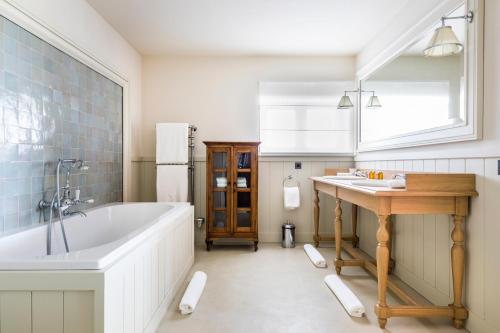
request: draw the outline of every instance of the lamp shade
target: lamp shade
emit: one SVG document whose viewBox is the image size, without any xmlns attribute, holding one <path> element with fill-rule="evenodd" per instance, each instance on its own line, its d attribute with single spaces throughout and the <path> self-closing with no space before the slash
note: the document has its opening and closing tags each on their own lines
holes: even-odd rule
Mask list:
<svg viewBox="0 0 500 333">
<path fill-rule="evenodd" d="M 353 107 L 353 104 L 349 96 L 345 95 L 343 96 L 342 96 L 338 104 L 337 108 L 340 109 L 348 109 Z"/>
<path fill-rule="evenodd" d="M 378 108 L 382 106 L 377 96 L 375 95 L 374 95 L 370 97 L 368 101 L 367 108 Z"/>
<path fill-rule="evenodd" d="M 447 56 L 459 53 L 463 50 L 463 46 L 458 39 L 456 35 L 453 31 L 451 26 L 441 26 L 435 30 L 433 35 L 427 46 L 423 52 L 425 56 L 430 57 L 440 57 Z"/>
</svg>

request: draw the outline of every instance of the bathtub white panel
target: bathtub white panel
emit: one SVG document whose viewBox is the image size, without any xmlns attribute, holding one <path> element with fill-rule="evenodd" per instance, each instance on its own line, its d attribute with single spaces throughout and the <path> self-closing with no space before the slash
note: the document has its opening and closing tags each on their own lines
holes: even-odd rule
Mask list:
<svg viewBox="0 0 500 333">
<path fill-rule="evenodd" d="M 69 332 L 76 333 L 103 332 L 98 329 L 99 325 L 96 325 L 95 306 L 95 293 L 92 291 L 64 291 L 64 317 L 63 324 L 65 333 Z"/>
<path fill-rule="evenodd" d="M 184 279 L 194 260 L 193 219 L 193 214 L 184 214 L 180 219 L 162 229 L 135 250 L 133 255 L 128 256 L 108 270 L 105 275 L 105 299 L 109 301 L 105 303 L 105 332 L 149 332 L 156 328 L 173 296 Z M 134 320 L 125 320 L 126 316 L 131 316 Z"/>
<path fill-rule="evenodd" d="M 64 333 L 64 303 L 63 292 L 57 291 L 34 291 L 32 294 L 32 323 L 33 333 Z"/>
<path fill-rule="evenodd" d="M 500 195 L 500 178 L 497 174 L 497 162 L 500 158 L 478 159 L 442 159 L 422 160 L 390 161 L 369 161 L 357 162 L 356 166 L 362 168 L 374 168 L 375 164 L 393 167 L 397 170 L 413 171 L 422 169 L 427 172 L 464 172 L 476 174 L 476 186 L 479 196 L 471 200 L 470 214 L 465 223 L 466 232 L 466 261 L 464 303 L 470 311 L 466 326 L 473 333 L 500 333 L 500 301 L 498 297 L 498 276 L 500 276 L 500 265 L 497 256 L 498 241 L 496 235 L 500 234 L 500 226 L 496 217 L 500 216 L 500 207 L 498 199 Z M 447 215 L 426 215 L 423 219 L 423 232 L 421 234 L 419 217 L 397 216 L 394 227 L 394 255 L 397 261 L 395 273 L 432 302 L 443 304 L 451 302 L 452 290 L 450 256 L 452 221 Z M 375 218 L 361 213 L 360 225 L 361 248 L 372 254 L 376 245 L 362 239 L 366 238 L 374 238 L 376 229 L 366 226 L 375 224 Z"/>
<path fill-rule="evenodd" d="M 183 283 L 194 260 L 193 208 L 185 204 L 177 210 L 152 226 L 154 233 L 148 233 L 146 238 L 104 269 L 94 270 L 0 271 L 0 333 L 85 333 L 154 332 L 165 313 L 175 294 Z"/>
<path fill-rule="evenodd" d="M 0 294 L 0 333 L 31 333 L 32 329 L 31 324 L 31 292 L 19 291 L 2 291 Z"/>
<path fill-rule="evenodd" d="M 135 312 L 135 294 L 134 290 L 135 282 L 134 276 L 135 270 L 135 265 L 129 265 L 125 271 L 124 280 L 123 300 L 124 304 L 123 314 L 124 328 L 123 333 L 131 333 L 135 332 L 134 318 Z"/>
<path fill-rule="evenodd" d="M 145 325 L 144 322 L 144 309 L 141 305 L 144 298 L 144 260 L 136 260 L 134 264 L 134 286 L 135 284 L 134 292 L 134 310 L 133 308 L 134 316 L 134 332 L 141 332 Z"/>
<path fill-rule="evenodd" d="M 281 238 L 281 225 L 289 218 L 296 226 L 296 237 L 299 242 L 311 242 L 313 234 L 312 213 L 312 183 L 309 179 L 310 176 L 323 175 L 325 168 L 352 167 L 354 163 L 351 158 L 317 158 L 313 159 L 301 157 L 288 158 L 260 158 L 259 163 L 259 242 L 279 242 Z M 148 159 L 144 161 L 137 161 L 133 163 L 137 173 L 141 175 L 140 184 L 140 201 L 155 201 L 155 187 L 156 172 L 154 162 Z M 206 161 L 195 161 L 195 216 L 205 217 L 206 205 Z M 301 208 L 291 211 L 285 210 L 283 206 L 283 197 L 282 182 L 284 178 L 291 174 L 301 182 Z M 334 211 L 335 207 L 334 200 L 324 194 L 320 194 L 321 208 L 321 216 L 320 231 L 324 234 L 333 235 Z M 350 220 L 351 212 L 350 204 L 343 202 L 344 219 L 343 232 L 347 234 L 351 232 Z M 195 240 L 197 244 L 204 244 L 205 236 L 205 225 L 202 229 L 195 228 Z M 302 161 L 302 169 L 295 170 L 294 161 Z"/>
<path fill-rule="evenodd" d="M 159 260 L 158 255 L 160 244 L 160 240 L 153 246 L 151 255 L 152 257 L 152 267 L 151 276 L 152 284 L 151 282 L 152 288 L 152 309 L 157 309 L 159 304 L 162 300 L 162 298 L 159 294 Z"/>
</svg>

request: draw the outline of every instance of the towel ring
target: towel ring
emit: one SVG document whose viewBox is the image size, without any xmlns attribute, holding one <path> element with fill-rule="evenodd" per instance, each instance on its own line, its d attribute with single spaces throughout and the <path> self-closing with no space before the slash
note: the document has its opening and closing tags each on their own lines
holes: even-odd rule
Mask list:
<svg viewBox="0 0 500 333">
<path fill-rule="evenodd" d="M 300 187 L 300 182 L 298 180 L 294 179 L 292 175 L 289 175 L 283 179 L 283 187 L 285 187 L 287 182 L 293 180 L 295 180 L 297 188 L 298 187 Z"/>
</svg>

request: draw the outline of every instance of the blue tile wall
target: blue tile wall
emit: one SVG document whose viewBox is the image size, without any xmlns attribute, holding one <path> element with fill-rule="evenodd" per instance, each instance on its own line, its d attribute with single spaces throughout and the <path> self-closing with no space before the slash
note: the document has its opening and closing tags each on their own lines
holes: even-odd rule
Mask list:
<svg viewBox="0 0 500 333">
<path fill-rule="evenodd" d="M 82 199 L 94 198 L 94 206 L 122 200 L 122 109 L 123 94 L 122 87 L 10 21 L 0 16 L 0 234 L 44 222 L 48 215 L 36 207 L 41 198 L 48 200 L 54 194 L 56 181 L 55 175 L 57 160 L 61 158 L 75 158 L 85 160 L 91 169 L 85 171 L 75 171 L 70 175 L 71 187 L 80 189 Z M 64 175 L 61 182 L 65 183 Z M 80 208 L 86 209 L 89 205 Z"/>
</svg>

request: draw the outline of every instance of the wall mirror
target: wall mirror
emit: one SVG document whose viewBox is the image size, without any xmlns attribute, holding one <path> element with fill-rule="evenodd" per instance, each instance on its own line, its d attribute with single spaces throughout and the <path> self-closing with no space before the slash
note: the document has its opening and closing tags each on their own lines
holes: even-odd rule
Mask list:
<svg viewBox="0 0 500 333">
<path fill-rule="evenodd" d="M 482 41 L 480 25 L 482 11 L 477 4 L 471 8 L 472 1 L 457 4 L 443 12 L 434 14 L 434 18 L 412 33 L 404 44 L 400 44 L 397 52 L 361 77 L 359 82 L 358 133 L 358 151 L 364 151 L 478 139 L 481 135 Z"/>
</svg>

